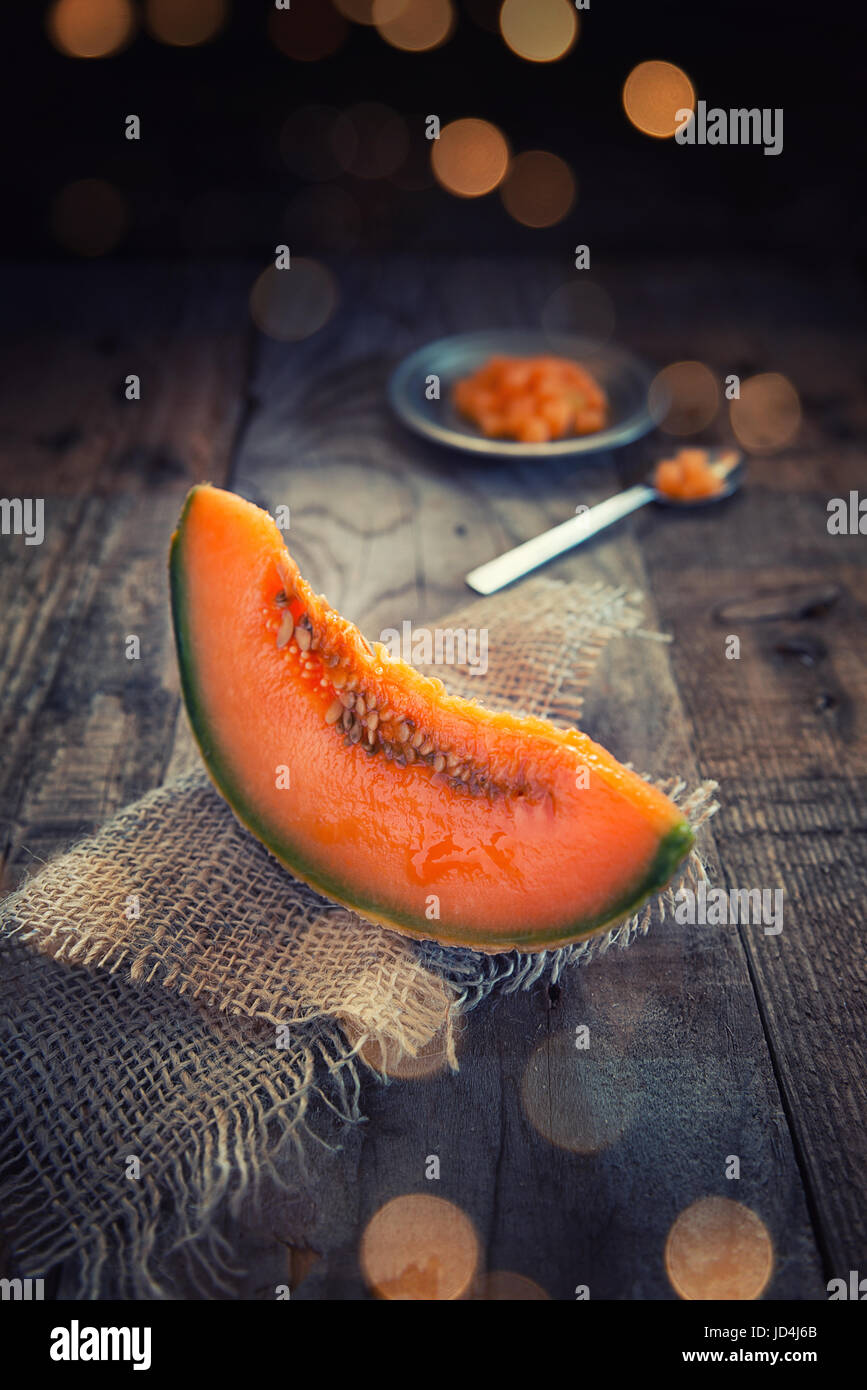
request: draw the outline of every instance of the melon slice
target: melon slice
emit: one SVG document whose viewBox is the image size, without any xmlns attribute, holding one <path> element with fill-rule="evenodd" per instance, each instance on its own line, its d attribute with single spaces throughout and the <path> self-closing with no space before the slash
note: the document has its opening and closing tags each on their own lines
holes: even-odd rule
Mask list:
<svg viewBox="0 0 867 1390">
<path fill-rule="evenodd" d="M 170 563 L 173 619 L 183 691 L 189 718 L 210 775 L 240 821 L 297 877 L 372 921 L 410 935 L 492 952 L 551 948 L 602 931 L 628 915 L 665 886 L 693 844 L 692 832 L 676 805 L 583 734 L 536 719 L 495 712 L 445 692 L 441 681 L 424 676 L 366 639 L 304 581 L 270 515 L 232 493 L 203 485 L 191 490 L 172 541 Z"/>
</svg>

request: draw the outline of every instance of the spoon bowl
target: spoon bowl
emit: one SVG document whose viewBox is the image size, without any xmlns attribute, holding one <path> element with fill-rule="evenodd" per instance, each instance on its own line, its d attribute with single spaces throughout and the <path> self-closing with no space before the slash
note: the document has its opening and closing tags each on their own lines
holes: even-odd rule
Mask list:
<svg viewBox="0 0 867 1390">
<path fill-rule="evenodd" d="M 710 496 L 691 499 L 680 499 L 671 497 L 657 489 L 653 483 L 651 475 L 646 484 L 653 490 L 654 500 L 662 505 L 680 509 L 704 507 L 714 504 L 734 494 L 742 485 L 746 472 L 745 462 L 742 453 L 735 449 L 721 449 L 707 450 L 708 465 L 723 484 L 720 490 Z"/>
</svg>

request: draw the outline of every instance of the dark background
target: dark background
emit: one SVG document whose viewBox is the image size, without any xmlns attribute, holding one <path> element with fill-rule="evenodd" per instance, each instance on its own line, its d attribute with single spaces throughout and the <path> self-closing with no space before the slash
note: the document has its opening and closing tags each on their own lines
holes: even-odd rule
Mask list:
<svg viewBox="0 0 867 1390">
<path fill-rule="evenodd" d="M 86 62 L 60 56 L 45 37 L 39 3 L 4 6 L 4 250 L 0 295 L 8 329 L 0 342 L 0 459 L 3 495 L 47 498 L 44 546 L 4 536 L 0 569 L 0 655 L 5 663 L 0 731 L 0 891 L 6 891 L 141 795 L 200 765 L 181 708 L 168 608 L 166 547 L 190 484 L 205 479 L 292 510 L 291 548 L 305 575 L 368 632 L 464 610 L 468 569 L 611 495 L 674 447 L 660 431 L 618 452 L 521 462 L 461 456 L 414 438 L 391 416 L 384 387 L 396 362 L 423 342 L 471 329 L 534 324 L 554 287 L 571 279 L 571 247 L 588 241 L 616 316 L 617 340 L 656 368 L 688 358 L 709 364 L 714 376 L 782 373 L 800 395 L 800 433 L 771 455 L 750 458 L 746 487 L 717 508 L 648 508 L 558 562 L 552 576 L 646 592 L 649 621 L 673 642 L 612 642 L 586 708 L 588 730 L 646 771 L 720 780 L 722 809 L 702 838 L 714 883 L 786 887 L 786 932 L 777 940 L 755 928 L 682 930 L 670 916 L 646 940 L 477 1011 L 460 1043 L 461 1072 L 364 1092 L 363 1113 L 339 1157 L 323 1149 L 298 1209 L 284 1194 L 233 1238 L 249 1296 L 269 1298 L 288 1260 L 295 1299 L 362 1298 L 358 1235 L 385 1199 L 426 1185 L 420 1156 L 443 1154 L 442 1191 L 476 1221 L 487 1268 L 518 1271 L 560 1300 L 588 1281 L 597 1300 L 674 1299 L 662 1254 L 672 1222 L 698 1196 L 735 1194 L 766 1223 L 778 1255 L 770 1299 L 824 1300 L 827 1281 L 864 1265 L 863 906 L 867 892 L 867 682 L 864 536 L 828 534 L 827 501 L 864 486 L 863 314 L 851 265 L 861 234 L 863 44 L 852 12 L 831 5 L 591 2 L 577 47 L 564 61 L 537 67 L 516 57 L 461 4 L 456 36 L 427 57 L 392 51 L 375 33 L 352 27 L 334 59 L 294 63 L 267 39 L 265 0 L 233 0 L 227 31 L 202 48 L 172 49 L 141 33 L 120 56 Z M 439 189 L 340 175 L 331 191 L 359 213 L 352 241 L 339 226 L 304 227 L 286 214 L 306 185 L 287 171 L 278 146 L 285 119 L 313 101 L 344 109 L 359 101 L 384 103 L 407 118 L 422 171 L 430 154 L 422 117 L 489 117 L 519 151 L 541 145 L 568 160 L 580 184 L 577 207 L 548 232 L 516 225 L 496 193 L 468 203 Z M 753 147 L 681 147 L 639 134 L 622 113 L 621 86 L 634 64 L 656 57 L 682 65 L 711 106 L 784 107 L 784 154 L 772 159 Z M 601 1070 L 577 1093 L 603 1127 L 634 1106 L 623 1138 L 593 1154 L 558 1148 L 529 1126 L 519 1098 L 527 1059 L 547 1048 L 554 1107 L 575 1104 L 570 1079 L 556 1082 L 560 1042 L 585 1022 L 601 1040 Z M 249 288 L 282 239 L 319 260 L 341 249 L 339 308 L 321 329 L 289 344 L 254 331 Z M 130 207 L 128 232 L 111 253 L 88 261 L 60 248 L 50 228 L 58 191 L 89 177 L 113 183 Z M 76 1032 L 74 1009 L 59 1027 L 13 1024 L 12 1039 L 44 1043 L 47 1067 L 101 1060 L 89 1022 Z M 110 1148 L 80 1135 L 75 1114 L 64 1133 L 95 1172 Z M 730 412 L 723 402 L 704 439 L 726 439 Z M 725 1155 L 743 1155 L 743 1181 L 723 1177 Z M 144 660 L 125 660 L 123 636 L 140 635 Z M 142 117 L 142 142 L 124 140 L 126 114 Z M 124 398 L 126 373 L 141 374 L 141 400 Z M 730 632 L 743 641 L 740 661 L 723 654 Z M 104 1273 L 126 1287 L 115 1251 Z M 57 1202 L 59 1168 L 42 1165 Z M 67 1263 L 60 1292 L 76 1287 Z"/>
<path fill-rule="evenodd" d="M 864 233 L 859 211 L 863 22 L 860 6 L 753 0 L 669 4 L 592 0 L 576 46 L 563 61 L 536 65 L 512 55 L 496 31 L 497 4 L 489 0 L 457 0 L 458 27 L 445 46 L 423 55 L 390 48 L 373 29 L 352 24 L 335 55 L 312 63 L 287 58 L 266 35 L 270 0 L 233 0 L 228 24 L 213 41 L 196 48 L 173 48 L 153 39 L 142 25 L 129 48 L 105 60 L 72 60 L 53 49 L 44 32 L 45 4 L 20 4 L 5 15 L 5 184 L 9 200 L 0 231 L 3 251 L 16 257 L 68 256 L 51 234 L 50 209 L 58 190 L 71 179 L 100 178 L 115 184 L 130 204 L 131 224 L 115 254 L 134 256 L 270 255 L 284 235 L 296 250 L 549 251 L 581 239 L 605 255 L 792 253 L 815 272 L 820 261 L 855 254 Z M 307 225 L 292 226 L 286 207 L 304 183 L 287 170 L 279 149 L 280 128 L 292 110 L 313 102 L 344 108 L 362 100 L 385 103 L 409 119 L 416 173 L 429 158 L 423 116 L 486 116 L 508 135 L 513 151 L 543 146 L 566 158 L 578 179 L 579 199 L 566 221 L 545 231 L 523 228 L 506 215 L 497 193 L 474 201 L 454 198 L 434 185 L 409 191 L 391 181 L 338 177 L 360 211 L 350 237 L 322 238 Z M 642 135 L 626 120 L 621 101 L 622 84 L 636 62 L 659 57 L 683 66 L 707 105 L 784 108 L 784 151 L 770 158 L 758 147 L 682 147 Z M 124 139 L 123 118 L 130 112 L 142 117 L 143 139 L 137 144 Z M 328 5 L 330 0 L 294 0 L 295 17 L 306 4 Z"/>
</svg>

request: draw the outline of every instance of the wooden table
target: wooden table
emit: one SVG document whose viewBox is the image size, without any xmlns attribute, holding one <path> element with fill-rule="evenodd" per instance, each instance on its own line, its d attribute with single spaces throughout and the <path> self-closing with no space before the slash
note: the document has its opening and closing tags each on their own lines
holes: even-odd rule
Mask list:
<svg viewBox="0 0 867 1390">
<path fill-rule="evenodd" d="M 616 309 L 616 338 L 656 365 L 699 358 L 719 376 L 780 370 L 798 387 L 805 416 L 799 436 L 781 453 L 754 463 L 747 491 L 721 509 L 679 517 L 650 508 L 550 569 L 555 576 L 629 582 L 647 593 L 648 624 L 672 635 L 671 645 L 624 639 L 610 647 L 588 702 L 585 723 L 620 755 L 659 771 L 719 779 L 722 808 L 707 840 L 715 883 L 785 889 L 785 928 L 663 926 L 625 952 L 484 1006 L 466 1021 L 458 1074 L 366 1088 L 366 1123 L 345 1136 L 342 1153 L 318 1159 L 289 1270 L 299 1298 L 364 1298 L 356 1251 L 361 1227 L 388 1196 L 430 1190 L 459 1204 L 477 1225 L 486 1268 L 524 1274 L 558 1300 L 586 1283 L 592 1299 L 673 1299 L 662 1256 L 671 1221 L 693 1200 L 713 1193 L 741 1201 L 764 1220 L 776 1248 L 770 1298 L 816 1299 L 865 1259 L 863 1013 L 858 992 L 863 963 L 867 767 L 864 537 L 828 534 L 826 504 L 863 481 L 855 292 L 846 272 L 678 262 L 610 268 L 595 274 Z M 537 323 L 539 305 L 571 272 L 547 263 L 399 259 L 337 267 L 341 303 L 329 324 L 304 343 L 283 346 L 253 334 L 246 304 L 256 265 L 107 265 L 7 267 L 1 280 L 9 324 L 3 352 L 3 496 L 45 496 L 47 533 L 41 547 L 2 537 L 3 888 L 194 759 L 180 702 L 168 619 L 165 544 L 189 483 L 206 477 L 292 511 L 291 545 L 305 575 L 371 635 L 406 618 L 422 624 L 465 600 L 464 572 L 640 475 L 663 442 L 653 438 L 617 454 L 551 466 L 472 463 L 416 441 L 390 418 L 382 391 L 390 368 L 405 351 L 447 332 Z M 529 1121 L 520 1094 L 532 1058 L 565 1077 L 577 1024 L 587 1024 L 597 1045 L 584 1083 L 597 1137 L 581 1152 L 547 1143 Z M 247 1294 L 272 1298 L 280 1209 L 252 1241 Z M 123 398 L 128 373 L 141 375 L 141 401 Z M 141 661 L 125 660 L 125 637 L 141 637 Z M 424 1179 L 427 1155 L 440 1156 L 440 1182 Z M 726 636 L 740 636 L 740 659 L 725 658 Z M 740 1157 L 740 1179 L 725 1178 L 728 1156 Z M 651 717 L 641 701 L 649 682 L 656 695 Z"/>
</svg>

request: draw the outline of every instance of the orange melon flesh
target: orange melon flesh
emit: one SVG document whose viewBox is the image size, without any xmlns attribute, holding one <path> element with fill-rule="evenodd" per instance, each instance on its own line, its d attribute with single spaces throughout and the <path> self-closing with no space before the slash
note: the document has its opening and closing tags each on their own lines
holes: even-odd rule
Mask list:
<svg viewBox="0 0 867 1390">
<path fill-rule="evenodd" d="M 170 549 L 172 608 L 184 697 L 192 726 L 212 778 L 238 817 L 294 875 L 371 920 L 405 933 L 489 951 L 535 950 L 579 939 L 624 918 L 668 882 L 692 845 L 692 833 L 677 806 L 577 730 L 563 731 L 545 721 L 495 712 L 445 692 L 442 684 L 374 647 L 302 579 L 271 516 L 236 495 L 203 484 L 190 492 Z M 386 715 L 375 732 L 375 751 L 350 741 L 341 717 L 331 724 L 339 698 L 353 684 Z M 297 625 L 307 614 L 317 648 L 301 651 L 295 637 L 281 648 L 277 643 L 287 595 Z M 421 754 L 407 751 L 422 732 Z M 383 746 L 409 762 L 387 760 Z M 453 758 L 438 772 L 435 755 Z"/>
</svg>

